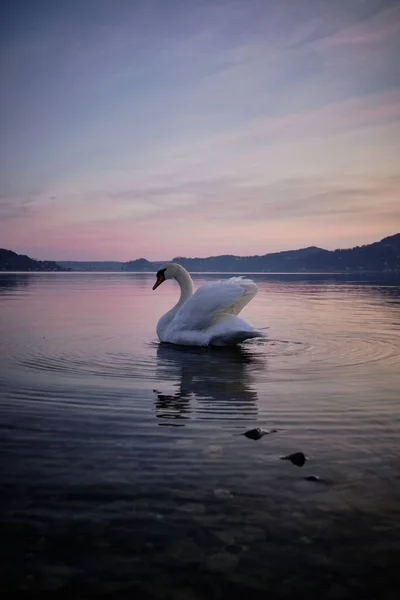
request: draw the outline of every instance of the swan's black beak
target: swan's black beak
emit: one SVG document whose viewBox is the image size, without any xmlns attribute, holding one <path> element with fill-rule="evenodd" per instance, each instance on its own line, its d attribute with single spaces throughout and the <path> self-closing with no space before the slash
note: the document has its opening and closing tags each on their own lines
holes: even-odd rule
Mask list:
<svg viewBox="0 0 400 600">
<path fill-rule="evenodd" d="M 158 275 L 155 283 L 152 289 L 154 290 L 158 287 L 165 281 L 165 277 L 163 273 L 159 274 L 161 275 Z"/>
</svg>

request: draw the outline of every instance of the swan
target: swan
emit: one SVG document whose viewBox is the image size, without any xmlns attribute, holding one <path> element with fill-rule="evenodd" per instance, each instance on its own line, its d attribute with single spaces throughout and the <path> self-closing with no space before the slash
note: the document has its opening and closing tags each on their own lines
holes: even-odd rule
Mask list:
<svg viewBox="0 0 400 600">
<path fill-rule="evenodd" d="M 177 263 L 167 263 L 158 270 L 153 290 L 157 288 L 165 281 L 169 279 L 175 279 L 179 284 L 181 291 L 180 298 L 176 305 L 159 319 L 157 326 L 157 334 L 161 342 L 166 342 L 179 345 L 202 346 L 231 346 L 236 345 L 249 338 L 264 337 L 264 334 L 237 316 L 240 312 L 258 292 L 258 288 L 252 280 L 241 277 L 236 277 L 204 284 L 194 293 L 193 281 L 187 270 Z"/>
</svg>

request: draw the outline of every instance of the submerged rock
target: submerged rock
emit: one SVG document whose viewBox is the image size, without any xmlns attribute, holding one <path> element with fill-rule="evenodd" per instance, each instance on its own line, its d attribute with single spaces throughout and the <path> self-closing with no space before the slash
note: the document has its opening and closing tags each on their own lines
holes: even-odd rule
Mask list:
<svg viewBox="0 0 400 600">
<path fill-rule="evenodd" d="M 202 600 L 200 599 L 204 597 L 203 596 L 200 598 L 195 591 L 191 588 L 186 587 L 184 588 L 178 589 L 174 594 L 174 600 Z"/>
<path fill-rule="evenodd" d="M 229 490 L 220 488 L 214 490 L 214 494 L 217 498 L 222 499 L 229 499 L 233 498 L 233 494 Z"/>
<path fill-rule="evenodd" d="M 40 589 L 44 591 L 54 591 L 62 588 L 67 585 L 72 577 L 72 572 L 69 566 L 64 564 L 52 565 L 49 564 L 42 567 L 40 571 Z"/>
<path fill-rule="evenodd" d="M 239 555 L 226 552 L 226 553 L 220 552 L 222 553 L 217 553 L 209 557 L 206 562 L 206 568 L 211 571 L 223 573 L 224 572 L 233 571 L 237 566 L 239 562 Z"/>
<path fill-rule="evenodd" d="M 309 537 L 305 536 L 301 536 L 299 539 L 302 543 L 307 545 L 312 544 L 312 540 Z"/>
<path fill-rule="evenodd" d="M 189 502 L 179 507 L 180 510 L 186 513 L 191 514 L 204 514 L 205 512 L 205 507 L 203 504 L 199 503 L 193 503 Z"/>
<path fill-rule="evenodd" d="M 241 528 L 241 538 L 246 542 L 252 542 L 264 539 L 265 535 L 265 531 L 263 528 L 253 525 L 246 525 Z"/>
<path fill-rule="evenodd" d="M 299 467 L 302 467 L 305 463 L 307 459 L 306 458 L 303 452 L 297 452 L 286 456 L 281 457 L 281 460 L 289 460 L 293 464 Z"/>
<path fill-rule="evenodd" d="M 266 433 L 266 432 L 261 429 L 261 428 L 258 428 L 247 431 L 243 435 L 246 437 L 253 440 L 258 440 L 262 438 Z"/>
<path fill-rule="evenodd" d="M 307 481 L 308 481 L 320 483 L 320 484 L 331 485 L 333 484 L 333 481 L 330 479 L 321 478 L 320 476 L 314 475 L 310 475 L 303 478 Z"/>
<path fill-rule="evenodd" d="M 171 557 L 180 562 L 189 563 L 198 563 L 203 562 L 204 558 L 203 552 L 201 548 L 191 540 L 176 540 L 168 549 L 168 553 Z"/>
<path fill-rule="evenodd" d="M 261 428 L 257 428 L 248 431 L 243 434 L 246 437 L 253 440 L 257 440 L 261 439 L 264 435 L 266 435 L 277 432 L 278 431 L 277 429 L 267 430 L 262 430 Z"/>
<path fill-rule="evenodd" d="M 230 545 L 234 544 L 235 541 L 238 536 L 237 537 L 237 533 L 235 530 L 231 530 L 227 529 L 229 530 L 215 531 L 215 536 L 226 545 Z"/>
</svg>

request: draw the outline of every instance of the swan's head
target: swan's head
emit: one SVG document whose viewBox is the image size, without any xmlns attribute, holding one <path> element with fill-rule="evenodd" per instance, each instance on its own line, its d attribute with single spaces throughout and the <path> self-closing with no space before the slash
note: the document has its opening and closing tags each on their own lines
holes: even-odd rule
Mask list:
<svg viewBox="0 0 400 600">
<path fill-rule="evenodd" d="M 156 281 L 152 289 L 154 290 L 164 282 L 168 279 L 174 279 L 182 269 L 179 264 L 171 263 L 167 263 L 159 269 L 156 275 Z"/>
</svg>

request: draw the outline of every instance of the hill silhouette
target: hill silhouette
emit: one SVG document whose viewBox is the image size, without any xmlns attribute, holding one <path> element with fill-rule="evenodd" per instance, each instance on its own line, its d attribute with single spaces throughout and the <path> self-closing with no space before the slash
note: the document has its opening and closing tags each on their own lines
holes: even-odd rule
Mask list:
<svg viewBox="0 0 400 600">
<path fill-rule="evenodd" d="M 67 271 L 68 269 L 64 268 L 57 263 L 52 261 L 41 261 L 33 259 L 25 255 L 21 255 L 6 249 L 0 248 L 0 271 Z"/>
<path fill-rule="evenodd" d="M 301 249 L 251 256 L 222 255 L 203 258 L 174 257 L 171 262 L 177 262 L 191 272 L 213 271 L 222 272 L 333 272 L 351 272 L 368 271 L 372 272 L 393 271 L 400 271 L 400 232 L 368 245 L 359 246 L 348 249 L 339 249 L 331 251 L 313 246 Z M 154 263 L 142 258 L 128 262 L 123 265 L 123 270 L 130 271 L 156 271 L 162 263 L 158 261 Z"/>
<path fill-rule="evenodd" d="M 175 257 L 171 260 L 180 264 L 192 272 L 231 272 L 235 273 L 256 272 L 330 272 L 334 273 L 369 272 L 400 272 L 400 232 L 370 244 L 346 249 L 328 250 L 314 246 L 305 248 L 251 256 L 221 255 L 202 258 Z M 24 255 L 20 255 L 10 250 L 0 249 L 0 271 L 120 271 L 155 272 L 165 261 L 150 261 L 144 258 L 135 259 L 127 262 L 109 261 L 39 261 Z"/>
</svg>

